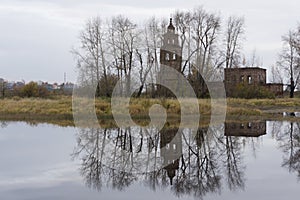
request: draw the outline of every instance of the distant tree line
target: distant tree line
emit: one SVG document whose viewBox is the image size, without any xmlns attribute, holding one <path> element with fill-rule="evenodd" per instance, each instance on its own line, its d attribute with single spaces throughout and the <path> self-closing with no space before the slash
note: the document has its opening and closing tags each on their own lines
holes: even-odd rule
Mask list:
<svg viewBox="0 0 300 200">
<path fill-rule="evenodd" d="M 49 88 L 47 84 L 42 84 L 40 85 L 36 82 L 32 81 L 26 84 L 14 84 L 9 87 L 8 88 L 8 83 L 3 81 L 4 82 L 0 82 L 0 97 L 3 98 L 15 97 L 26 98 L 36 97 L 41 98 L 47 98 L 56 95 L 72 95 L 72 89 L 68 89 L 64 88 L 64 84 L 62 84 L 60 88 L 54 90 Z"/>
</svg>

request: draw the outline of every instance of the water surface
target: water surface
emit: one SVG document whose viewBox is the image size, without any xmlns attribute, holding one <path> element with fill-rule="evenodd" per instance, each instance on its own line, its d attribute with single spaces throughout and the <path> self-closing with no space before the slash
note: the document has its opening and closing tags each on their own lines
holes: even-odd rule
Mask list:
<svg viewBox="0 0 300 200">
<path fill-rule="evenodd" d="M 179 129 L 175 127 L 168 127 L 158 130 L 154 127 L 146 129 L 138 127 L 95 129 L 67 127 L 63 127 L 46 124 L 29 124 L 22 122 L 1 122 L 0 135 L 0 193 L 1 199 L 126 199 L 160 199 L 260 199 L 298 199 L 300 194 L 299 186 L 300 170 L 300 123 L 292 122 L 254 121 L 256 122 L 232 123 L 220 124 L 210 128 L 203 127 L 196 130 L 189 128 Z"/>
</svg>

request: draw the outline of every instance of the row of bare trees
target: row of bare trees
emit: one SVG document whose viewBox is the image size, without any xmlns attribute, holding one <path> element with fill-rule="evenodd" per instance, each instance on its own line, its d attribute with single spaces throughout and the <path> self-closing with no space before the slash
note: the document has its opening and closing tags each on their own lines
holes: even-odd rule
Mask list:
<svg viewBox="0 0 300 200">
<path fill-rule="evenodd" d="M 128 92 L 131 86 L 132 77 L 136 78 L 135 80 L 140 82 L 140 86 L 141 84 L 139 96 L 144 88 L 146 78 L 153 74 L 152 68 L 158 68 L 158 43 L 162 34 L 160 31 L 159 22 L 154 17 L 146 22 L 143 29 L 139 27 L 132 21 L 128 18 L 120 15 L 105 21 L 99 17 L 88 20 L 80 36 L 81 44 L 81 48 L 71 50 L 77 59 L 77 64 L 79 71 L 79 82 L 83 85 L 97 85 L 97 89 L 96 96 L 110 96 L 112 91 L 111 85 L 115 85 L 118 80 L 122 80 L 121 83 L 124 84 L 124 89 Z"/>
<path fill-rule="evenodd" d="M 221 67 L 230 68 L 237 66 L 241 63 L 240 56 L 240 50 L 242 46 L 242 42 L 244 31 L 244 20 L 242 17 L 230 16 L 222 30 L 221 18 L 218 14 L 206 12 L 202 7 L 198 7 L 191 11 L 177 11 L 174 15 L 175 24 L 177 28 L 181 41 L 182 54 L 185 62 L 182 68 L 183 73 L 187 68 L 189 73 L 191 73 L 192 65 L 203 75 L 209 75 L 208 78 L 211 77 L 211 73 L 216 69 Z"/>
<path fill-rule="evenodd" d="M 160 20 L 154 17 L 139 25 L 125 16 L 120 15 L 107 19 L 103 19 L 99 17 L 92 18 L 88 20 L 79 37 L 81 44 L 80 48 L 71 50 L 76 57 L 79 74 L 79 83 L 83 85 L 93 84 L 97 86 L 96 96 L 110 96 L 113 88 L 109 86 L 120 80 L 123 90 L 127 93 L 133 86 L 140 85 L 137 89 L 137 96 L 139 96 L 144 92 L 155 90 L 154 85 L 147 85 L 146 82 L 155 82 L 155 73 L 159 71 L 159 49 L 161 45 L 162 38 L 168 24 L 167 19 Z M 240 17 L 232 16 L 228 19 L 226 24 L 222 29 L 222 22 L 219 14 L 209 12 L 201 7 L 197 7 L 189 11 L 176 11 L 173 15 L 176 31 L 180 38 L 182 61 L 181 73 L 186 77 L 198 71 L 207 79 L 221 78 L 221 74 L 215 72 L 222 67 L 230 68 L 237 66 L 241 61 L 240 51 L 241 49 L 244 30 L 244 19 Z"/>
</svg>

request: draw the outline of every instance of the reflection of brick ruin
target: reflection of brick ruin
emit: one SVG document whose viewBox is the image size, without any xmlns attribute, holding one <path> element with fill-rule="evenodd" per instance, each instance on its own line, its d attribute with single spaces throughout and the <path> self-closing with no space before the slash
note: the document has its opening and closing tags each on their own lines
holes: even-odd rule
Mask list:
<svg viewBox="0 0 300 200">
<path fill-rule="evenodd" d="M 266 122 L 264 121 L 260 122 L 256 122 L 238 123 L 233 122 L 231 123 L 225 123 L 225 136 L 235 136 L 254 137 L 258 137 L 266 134 Z"/>
<path fill-rule="evenodd" d="M 177 135 L 178 128 L 174 128 L 172 129 L 164 129 L 160 131 L 160 140 L 161 156 L 163 159 L 163 166 L 166 171 L 168 176 L 170 180 L 170 184 L 172 185 L 173 181 L 174 176 L 175 178 L 176 172 L 179 168 L 179 161 L 181 157 L 182 153 L 182 134 L 180 131 Z"/>
<path fill-rule="evenodd" d="M 224 82 L 226 91 L 226 95 L 229 97 L 233 96 L 234 93 L 237 88 L 240 84 L 243 84 L 247 86 L 251 86 L 258 87 L 260 86 L 275 94 L 276 96 L 280 96 L 283 95 L 283 84 L 277 83 L 266 83 L 266 69 L 259 68 L 257 67 L 252 68 L 246 67 L 248 68 L 226 68 L 224 71 Z"/>
</svg>

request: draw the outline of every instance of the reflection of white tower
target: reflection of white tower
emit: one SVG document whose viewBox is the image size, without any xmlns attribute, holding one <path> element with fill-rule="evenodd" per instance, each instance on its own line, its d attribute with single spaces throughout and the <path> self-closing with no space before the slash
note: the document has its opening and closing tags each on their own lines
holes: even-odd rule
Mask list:
<svg viewBox="0 0 300 200">
<path fill-rule="evenodd" d="M 181 48 L 179 44 L 179 38 L 178 34 L 175 33 L 175 28 L 172 23 L 172 19 L 170 19 L 170 23 L 168 27 L 167 28 L 167 32 L 163 35 L 163 39 L 162 44 L 160 51 L 160 70 L 158 74 L 158 79 L 159 79 L 161 83 L 163 83 L 167 81 L 172 85 L 178 85 L 178 77 L 176 77 L 164 69 L 164 66 L 167 66 L 177 70 L 179 72 L 181 72 L 181 62 L 182 64 Z M 165 88 L 158 86 L 158 92 L 160 96 L 172 96 Z"/>
<path fill-rule="evenodd" d="M 180 130 L 177 134 L 178 129 L 163 129 L 160 133 L 160 140 L 161 156 L 163 159 L 163 165 L 165 170 L 167 170 L 168 177 L 170 178 L 170 183 L 172 186 L 174 175 L 175 177 L 176 172 L 179 168 L 179 160 L 182 154 L 182 134 Z"/>
</svg>

